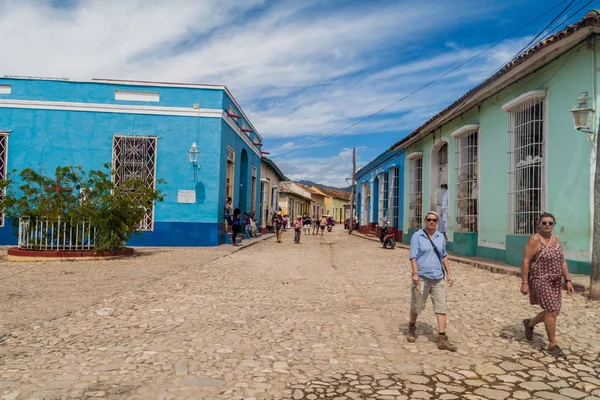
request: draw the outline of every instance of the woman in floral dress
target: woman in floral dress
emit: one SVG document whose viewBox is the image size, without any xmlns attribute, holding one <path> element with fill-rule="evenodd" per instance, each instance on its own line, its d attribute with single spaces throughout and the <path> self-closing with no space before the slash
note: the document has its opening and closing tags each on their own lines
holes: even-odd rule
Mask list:
<svg viewBox="0 0 600 400">
<path fill-rule="evenodd" d="M 558 345 L 556 339 L 556 320 L 560 312 L 562 299 L 561 291 L 562 287 L 562 278 L 564 277 L 568 293 L 572 296 L 574 289 L 569 274 L 559 238 L 552 234 L 556 221 L 553 215 L 549 213 L 542 213 L 538 222 L 538 231 L 530 237 L 525 249 L 521 273 L 522 278 L 521 293 L 525 295 L 529 294 L 531 305 L 539 305 L 544 310 L 531 319 L 522 320 L 525 330 L 525 336 L 528 341 L 532 341 L 534 327 L 540 323 L 544 323 L 549 341 L 546 353 L 558 358 L 564 358 L 565 354 Z"/>
</svg>

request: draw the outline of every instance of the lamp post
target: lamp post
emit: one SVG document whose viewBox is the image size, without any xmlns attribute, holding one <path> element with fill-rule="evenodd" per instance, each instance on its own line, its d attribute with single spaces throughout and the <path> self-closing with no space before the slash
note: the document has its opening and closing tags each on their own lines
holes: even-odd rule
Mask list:
<svg viewBox="0 0 600 400">
<path fill-rule="evenodd" d="M 575 129 L 584 132 L 592 142 L 592 146 L 594 141 L 594 135 L 596 140 L 595 161 L 595 175 L 594 179 L 593 208 L 594 216 L 592 232 L 592 250 L 590 279 L 590 299 L 595 300 L 600 300 L 600 164 L 598 161 L 597 156 L 600 151 L 600 140 L 598 140 L 598 133 L 593 131 L 593 116 L 595 111 L 588 103 L 590 99 L 587 92 L 582 92 L 578 100 L 578 104 L 571 110 Z M 598 128 L 600 130 L 600 123 Z"/>
</svg>

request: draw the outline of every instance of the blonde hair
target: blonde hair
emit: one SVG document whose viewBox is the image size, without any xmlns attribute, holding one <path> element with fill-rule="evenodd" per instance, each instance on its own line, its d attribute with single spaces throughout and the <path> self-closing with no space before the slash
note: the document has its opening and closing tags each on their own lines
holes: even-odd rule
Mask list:
<svg viewBox="0 0 600 400">
<path fill-rule="evenodd" d="M 439 219 L 439 214 L 437 212 L 433 211 L 428 211 L 425 216 L 426 219 L 427 217 L 427 216 L 431 214 L 431 215 L 435 215 L 437 219 L 438 217 Z"/>
</svg>

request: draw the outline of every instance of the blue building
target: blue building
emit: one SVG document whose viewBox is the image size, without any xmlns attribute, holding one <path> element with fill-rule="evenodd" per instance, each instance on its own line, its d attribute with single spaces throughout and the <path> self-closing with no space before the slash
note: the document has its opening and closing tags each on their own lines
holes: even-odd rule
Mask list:
<svg viewBox="0 0 600 400">
<path fill-rule="evenodd" d="M 361 233 L 376 232 L 376 227 L 383 224 L 384 220 L 388 222 L 390 227 L 389 231 L 396 234 L 397 241 L 402 239 L 404 176 L 404 149 L 392 147 L 375 158 L 356 173 L 356 205 L 356 209 L 359 217 Z"/>
<path fill-rule="evenodd" d="M 6 77 L 0 79 L 0 177 L 5 178 L 8 171 L 43 165 L 47 171 L 53 171 L 57 166 L 80 165 L 84 170 L 99 169 L 108 161 L 120 171 L 116 183 L 133 176 L 146 178 L 150 185 L 155 185 L 158 178 L 168 183 L 157 187 L 166 195 L 165 201 L 155 204 L 142 222 L 140 234 L 133 237 L 129 245 L 174 246 L 209 246 L 225 243 L 224 212 L 226 197 L 232 197 L 234 207 L 240 207 L 242 211 L 255 211 L 260 222 L 259 200 L 262 139 L 226 86 L 107 80 L 77 81 L 65 79 L 49 79 Z M 0 244 L 16 244 L 10 220 L 6 219 L 0 226 Z M 190 153 L 195 144 L 198 151 L 197 163 L 190 162 Z"/>
</svg>

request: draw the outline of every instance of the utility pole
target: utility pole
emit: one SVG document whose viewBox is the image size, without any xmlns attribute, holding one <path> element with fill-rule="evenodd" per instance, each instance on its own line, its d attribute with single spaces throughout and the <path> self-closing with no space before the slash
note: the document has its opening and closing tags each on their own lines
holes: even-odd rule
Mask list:
<svg viewBox="0 0 600 400">
<path fill-rule="evenodd" d="M 594 204 L 593 236 L 592 247 L 592 252 L 590 278 L 590 299 L 595 300 L 600 300 L 600 160 L 597 158 L 600 153 L 600 125 L 596 137 L 595 169 L 594 188 L 593 200 Z"/>
<path fill-rule="evenodd" d="M 356 147 L 353 147 L 353 164 L 351 186 L 351 205 L 350 210 L 351 212 L 349 224 L 349 234 L 352 234 L 353 230 L 354 211 L 355 205 L 355 197 L 356 193 L 355 188 L 355 183 L 356 161 Z"/>
</svg>

